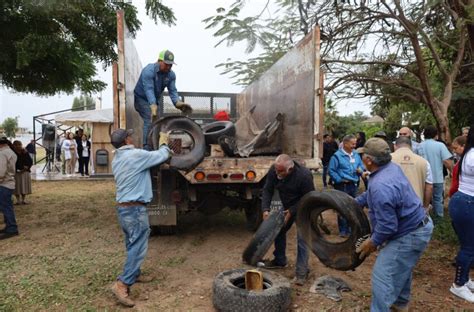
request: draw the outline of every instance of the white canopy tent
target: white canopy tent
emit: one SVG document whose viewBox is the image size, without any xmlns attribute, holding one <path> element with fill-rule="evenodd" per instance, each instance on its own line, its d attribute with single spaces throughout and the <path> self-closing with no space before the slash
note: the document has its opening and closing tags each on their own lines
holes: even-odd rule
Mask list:
<svg viewBox="0 0 474 312">
<path fill-rule="evenodd" d="M 113 149 L 110 143 L 110 128 L 114 121 L 113 112 L 113 108 L 108 109 L 78 111 L 63 113 L 55 115 L 55 122 L 57 126 L 62 125 L 73 127 L 77 127 L 88 128 L 90 132 L 90 138 L 92 145 L 92 151 L 90 158 L 91 170 L 92 174 L 107 174 L 111 173 L 111 169 L 110 164 L 105 166 L 96 166 L 96 154 L 97 150 L 107 150 L 110 156 Z"/>
<path fill-rule="evenodd" d="M 86 123 L 109 123 L 109 124 L 113 123 L 113 109 L 112 108 L 108 109 L 80 111 L 69 112 L 55 115 L 55 119 L 56 123 L 59 123 L 71 126 L 80 126 Z"/>
</svg>

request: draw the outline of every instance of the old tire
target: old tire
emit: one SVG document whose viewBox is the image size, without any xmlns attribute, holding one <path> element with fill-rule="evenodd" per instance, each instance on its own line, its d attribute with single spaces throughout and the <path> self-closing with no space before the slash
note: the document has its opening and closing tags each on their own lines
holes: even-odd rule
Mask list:
<svg viewBox="0 0 474 312">
<path fill-rule="evenodd" d="M 282 211 L 272 210 L 269 215 L 267 219 L 263 221 L 257 231 L 254 235 L 246 248 L 243 253 L 243 261 L 249 265 L 256 266 L 257 262 L 261 261 L 273 243 L 278 234 L 284 225 L 284 215 Z"/>
<path fill-rule="evenodd" d="M 234 124 L 230 121 L 217 121 L 204 125 L 202 128 L 205 138 L 206 144 L 218 144 L 218 140 L 220 136 L 224 135 L 232 137 L 235 136 L 236 129 Z"/>
<path fill-rule="evenodd" d="M 305 241 L 322 263 L 331 268 L 344 271 L 354 269 L 362 263 L 364 259 L 359 259 L 359 255 L 355 250 L 355 246 L 358 239 L 370 233 L 370 227 L 369 222 L 365 214 L 352 197 L 343 192 L 335 190 L 331 190 L 323 192 L 313 191 L 305 195 L 301 200 L 298 208 L 297 223 L 298 231 Z M 329 242 L 323 238 L 323 235 L 316 224 L 316 221 L 323 211 L 333 209 L 346 219 L 351 229 L 351 233 L 348 239 L 342 242 L 336 243 Z"/>
<path fill-rule="evenodd" d="M 245 289 L 245 269 L 235 269 L 233 270 L 225 271 L 218 274 L 214 280 L 213 287 L 213 304 L 216 310 L 224 312 L 253 311 L 269 312 L 272 311 L 287 311 L 291 303 L 291 291 L 289 281 L 284 277 L 273 272 L 263 271 L 264 287 L 263 291 L 249 291 Z"/>
<path fill-rule="evenodd" d="M 206 148 L 204 135 L 199 125 L 189 118 L 182 116 L 168 116 L 155 121 L 151 127 L 148 138 L 148 145 L 152 146 L 154 150 L 158 149 L 159 132 L 178 131 L 183 131 L 192 138 L 194 145 L 189 153 L 173 155 L 170 161 L 170 167 L 179 170 L 189 171 L 195 168 L 203 159 L 205 155 Z"/>
</svg>

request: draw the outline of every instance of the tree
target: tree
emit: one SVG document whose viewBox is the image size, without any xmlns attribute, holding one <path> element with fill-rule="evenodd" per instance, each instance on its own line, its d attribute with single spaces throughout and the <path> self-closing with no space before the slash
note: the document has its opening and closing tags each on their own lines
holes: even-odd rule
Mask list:
<svg viewBox="0 0 474 312">
<path fill-rule="evenodd" d="M 214 35 L 219 37 L 231 44 L 237 41 L 247 40 L 250 48 L 257 42 L 263 41 L 262 48 L 267 49 L 271 46 L 284 46 L 307 33 L 316 23 L 320 25 L 323 42 L 322 61 L 326 68 L 328 80 L 326 90 L 334 93 L 335 98 L 348 97 L 382 97 L 384 88 L 390 87 L 399 98 L 427 107 L 435 119 L 443 139 L 450 142 L 448 112 L 454 90 L 454 84 L 465 59 L 468 39 L 468 27 L 472 25 L 474 5 L 472 0 L 428 1 L 403 1 L 397 0 L 359 1 L 357 5 L 350 1 L 330 1 L 298 0 L 296 6 L 292 0 L 278 0 L 280 12 L 269 19 L 263 20 L 249 17 L 239 20 L 236 16 L 243 5 L 243 0 L 238 0 L 227 14 L 221 8 L 217 15 L 207 20 L 209 27 L 221 27 Z M 239 28 L 243 21 L 247 21 L 252 25 L 259 25 L 255 29 Z M 283 34 L 279 36 L 268 36 L 270 32 Z M 263 39 L 274 40 L 271 44 Z M 466 66 L 473 66 L 466 62 Z"/>
<path fill-rule="evenodd" d="M 141 22 L 137 19 L 137 9 L 127 1 L 117 0 L 63 1 L 59 0 L 37 1 L 16 1 L 8 0 L 1 3 L 0 10 L 0 46 L 0 84 L 20 92 L 34 93 L 40 95 L 53 95 L 59 92 L 71 93 L 76 89 L 89 93 L 100 91 L 105 87 L 105 83 L 94 78 L 96 74 L 95 63 L 100 63 L 105 67 L 111 64 L 117 57 L 115 50 L 117 40 L 116 19 L 116 10 L 121 9 L 125 11 L 125 19 L 132 35 L 140 29 Z M 175 18 L 172 10 L 162 4 L 160 0 L 146 0 L 146 12 L 156 22 L 161 21 L 169 26 L 174 24 Z"/>
<path fill-rule="evenodd" d="M 78 97 L 74 97 L 73 103 L 72 106 L 72 111 L 87 110 L 91 110 L 95 109 L 95 103 L 94 99 L 88 96 L 81 95 L 78 99 Z"/>
<path fill-rule="evenodd" d="M 5 118 L 1 126 L 4 130 L 6 136 L 10 138 L 14 138 L 18 129 L 18 116 L 14 118 L 11 117 Z"/>
</svg>

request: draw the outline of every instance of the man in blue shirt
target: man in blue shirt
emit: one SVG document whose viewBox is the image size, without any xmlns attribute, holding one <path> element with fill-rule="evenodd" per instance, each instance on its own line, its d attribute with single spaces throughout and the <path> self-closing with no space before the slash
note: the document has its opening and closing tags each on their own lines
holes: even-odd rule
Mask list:
<svg viewBox="0 0 474 312">
<path fill-rule="evenodd" d="M 438 137 L 437 128 L 433 126 L 427 126 L 424 130 L 425 141 L 420 144 L 418 148 L 418 154 L 427 160 L 430 164 L 433 177 L 433 187 L 432 204 L 434 211 L 436 217 L 444 217 L 444 185 L 443 164 L 450 171 L 452 171 L 453 164 L 452 155 L 444 144 L 435 140 Z"/>
<path fill-rule="evenodd" d="M 157 63 L 148 64 L 142 71 L 134 89 L 134 105 L 135 109 L 139 114 L 143 120 L 143 145 L 144 149 L 148 149 L 147 139 L 148 133 L 151 124 L 152 116 L 157 116 L 157 104 L 164 89 L 167 88 L 169 95 L 174 106 L 186 114 L 192 113 L 192 109 L 189 105 L 179 101 L 179 98 L 176 86 L 176 74 L 171 69 L 174 62 L 174 54 L 168 50 L 164 50 L 160 52 Z"/>
<path fill-rule="evenodd" d="M 134 302 L 129 297 L 127 289 L 136 282 L 148 282 L 152 279 L 140 275 L 140 268 L 146 255 L 150 230 L 146 206 L 152 199 L 152 188 L 150 172 L 150 168 L 161 164 L 169 159 L 170 153 L 168 146 L 168 134 L 160 132 L 159 149 L 155 151 L 147 151 L 135 148 L 133 144 L 133 130 L 116 129 L 111 136 L 111 143 L 117 149 L 112 163 L 112 169 L 116 185 L 117 215 L 124 234 L 127 253 L 127 258 L 122 273 L 112 287 L 112 291 L 120 303 L 129 307 L 134 306 Z"/>
<path fill-rule="evenodd" d="M 343 144 L 342 148 L 335 152 L 331 158 L 329 164 L 329 174 L 334 184 L 335 189 L 346 193 L 353 197 L 356 196 L 360 176 L 364 173 L 364 167 L 359 154 L 354 151 L 356 144 L 356 137 L 353 135 L 346 135 L 343 139 Z M 347 220 L 338 216 L 338 224 L 340 237 L 348 237 L 351 231 L 347 223 Z"/>
<path fill-rule="evenodd" d="M 361 155 L 365 166 L 370 172 L 368 190 L 355 199 L 361 207 L 368 207 L 372 230 L 371 237 L 363 242 L 356 250 L 362 258 L 379 248 L 379 252 L 372 273 L 372 294 L 371 311 L 388 311 L 392 308 L 397 311 L 407 309 L 410 297 L 412 274 L 413 269 L 430 240 L 433 229 L 432 221 L 426 213 L 419 198 L 399 166 L 391 161 L 390 148 L 384 140 L 379 138 L 372 138 L 367 141 L 365 145 L 357 150 Z"/>
</svg>

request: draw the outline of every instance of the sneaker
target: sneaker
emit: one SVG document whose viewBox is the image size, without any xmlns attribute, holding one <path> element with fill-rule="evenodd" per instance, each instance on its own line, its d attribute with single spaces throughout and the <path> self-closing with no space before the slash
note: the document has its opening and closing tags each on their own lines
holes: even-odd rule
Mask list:
<svg viewBox="0 0 474 312">
<path fill-rule="evenodd" d="M 464 285 L 467 286 L 470 291 L 474 291 L 474 281 L 472 281 L 471 279 Z"/>
<path fill-rule="evenodd" d="M 283 264 L 278 263 L 274 260 L 276 259 L 271 260 L 267 260 L 269 259 L 263 261 L 264 265 L 265 268 L 270 269 L 280 269 L 285 268 L 289 265 L 287 263 Z"/>
<path fill-rule="evenodd" d="M 297 276 L 295 276 L 292 281 L 292 283 L 293 283 L 298 286 L 302 286 L 306 283 L 307 279 L 307 277 Z"/>
<path fill-rule="evenodd" d="M 459 287 L 454 284 L 453 284 L 450 289 L 450 292 L 459 297 L 471 303 L 474 303 L 474 295 L 469 289 L 466 285 Z"/>
</svg>

